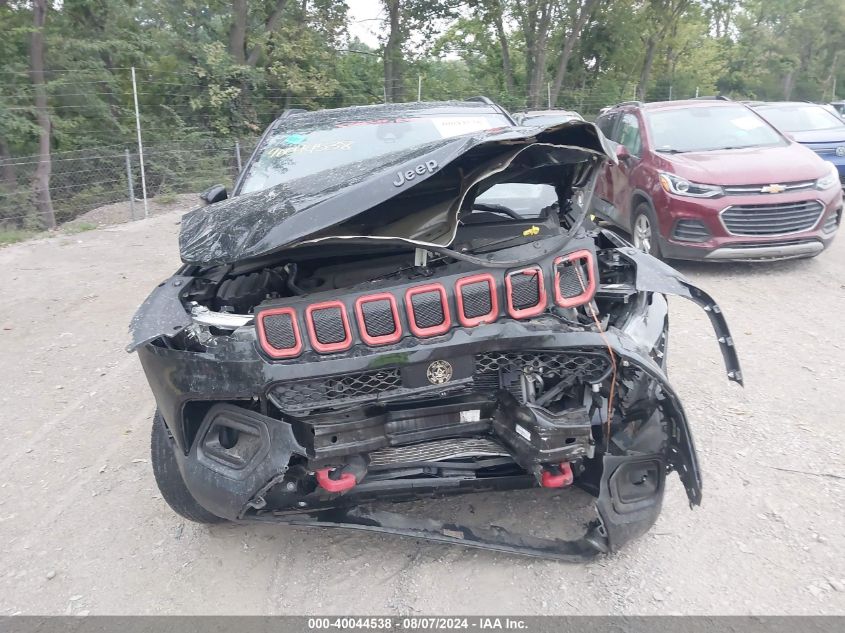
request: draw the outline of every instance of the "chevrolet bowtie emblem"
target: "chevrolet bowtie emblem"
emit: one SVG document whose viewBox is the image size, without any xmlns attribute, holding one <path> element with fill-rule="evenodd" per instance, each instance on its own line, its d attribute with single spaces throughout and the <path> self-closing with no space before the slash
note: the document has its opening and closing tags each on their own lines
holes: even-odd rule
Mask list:
<svg viewBox="0 0 845 633">
<path fill-rule="evenodd" d="M 761 193 L 770 193 L 775 194 L 780 193 L 786 190 L 786 188 L 784 185 L 776 184 L 769 184 L 771 185 L 764 186 L 760 188 Z"/>
</svg>

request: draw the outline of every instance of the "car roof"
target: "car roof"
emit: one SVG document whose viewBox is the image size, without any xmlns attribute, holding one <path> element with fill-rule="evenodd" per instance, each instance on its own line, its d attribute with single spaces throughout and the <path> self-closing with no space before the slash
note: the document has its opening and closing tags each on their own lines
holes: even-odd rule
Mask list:
<svg viewBox="0 0 845 633">
<path fill-rule="evenodd" d="M 687 100 L 661 101 L 643 104 L 643 108 L 647 110 L 657 110 L 678 108 L 701 107 L 727 107 L 739 105 L 744 105 L 739 102 L 721 99 L 689 99 Z"/>
<path fill-rule="evenodd" d="M 527 116 L 532 116 L 561 115 L 579 115 L 576 111 L 572 110 L 560 109 L 545 109 L 541 110 L 529 110 L 518 113 Z"/>
<path fill-rule="evenodd" d="M 792 101 L 776 101 L 774 102 L 757 102 L 752 106 L 756 108 L 775 107 L 793 107 L 800 106 L 805 107 L 807 106 L 824 107 L 824 105 L 810 102 Z"/>
<path fill-rule="evenodd" d="M 340 108 L 315 110 L 292 110 L 284 112 L 275 122 L 275 124 L 306 120 L 311 124 L 330 123 L 335 121 L 370 120 L 399 116 L 408 116 L 421 117 L 448 114 L 480 114 L 485 113 L 502 115 L 510 119 L 509 114 L 502 108 L 488 99 L 478 97 L 478 100 L 417 102 L 403 103 L 388 103 L 352 106 Z"/>
<path fill-rule="evenodd" d="M 646 111 L 677 109 L 693 107 L 724 107 L 740 105 L 745 105 L 741 102 L 735 101 L 724 98 L 717 97 L 715 98 L 702 98 L 681 100 L 661 101 L 648 102 L 632 101 L 625 102 L 610 106 L 601 113 L 608 113 L 625 108 L 637 108 Z"/>
</svg>

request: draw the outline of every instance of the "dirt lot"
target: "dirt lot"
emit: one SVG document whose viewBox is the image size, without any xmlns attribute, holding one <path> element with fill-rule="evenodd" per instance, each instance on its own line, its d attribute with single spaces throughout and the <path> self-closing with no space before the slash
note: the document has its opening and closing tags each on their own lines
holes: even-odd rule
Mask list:
<svg viewBox="0 0 845 633">
<path fill-rule="evenodd" d="M 219 526 L 210 529 L 183 522 L 167 508 L 155 488 L 148 457 L 150 419 L 154 406 L 136 357 L 124 353 L 130 316 L 151 288 L 176 268 L 177 213 L 134 223 L 0 249 L 0 373 L 0 423 L 6 446 L 0 459 L 0 612 L 121 614 L 326 613 L 600 614 L 615 613 L 845 614 L 845 457 L 843 453 L 845 346 L 845 239 L 815 260 L 762 265 L 684 265 L 682 269 L 715 296 L 726 312 L 743 361 L 747 384 L 744 390 L 726 381 L 717 347 L 703 312 L 681 299 L 673 300 L 670 372 L 687 407 L 703 463 L 705 494 L 703 507 L 690 512 L 677 476 L 672 476 L 662 517 L 650 534 L 618 554 L 582 567 L 364 534 L 274 527 Z M 576 490 L 553 495 L 477 496 L 437 506 L 466 520 L 483 523 L 504 516 L 541 531 L 572 519 L 589 501 Z"/>
</svg>

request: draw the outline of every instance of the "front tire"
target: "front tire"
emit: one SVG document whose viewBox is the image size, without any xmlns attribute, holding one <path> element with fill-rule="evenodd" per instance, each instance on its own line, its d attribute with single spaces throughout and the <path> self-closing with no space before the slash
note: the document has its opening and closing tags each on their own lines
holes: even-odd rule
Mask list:
<svg viewBox="0 0 845 633">
<path fill-rule="evenodd" d="M 153 418 L 151 438 L 151 460 L 155 479 L 162 496 L 172 510 L 181 516 L 191 521 L 202 524 L 213 524 L 222 523 L 226 520 L 211 513 L 200 505 L 191 494 L 184 482 L 175 457 L 175 443 L 169 432 L 159 411 L 157 409 Z"/>
<path fill-rule="evenodd" d="M 662 259 L 659 243 L 659 231 L 656 220 L 648 203 L 641 202 L 636 207 L 632 218 L 631 235 L 633 244 L 637 249 L 647 253 L 659 259 Z"/>
</svg>

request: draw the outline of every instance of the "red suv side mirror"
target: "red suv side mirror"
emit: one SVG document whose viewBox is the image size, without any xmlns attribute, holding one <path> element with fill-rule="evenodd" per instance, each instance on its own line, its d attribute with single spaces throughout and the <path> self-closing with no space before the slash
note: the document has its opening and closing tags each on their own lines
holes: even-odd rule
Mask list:
<svg viewBox="0 0 845 633">
<path fill-rule="evenodd" d="M 616 150 L 616 154 L 617 158 L 621 161 L 630 158 L 631 155 L 627 147 L 621 144 L 617 144 Z"/>
</svg>

